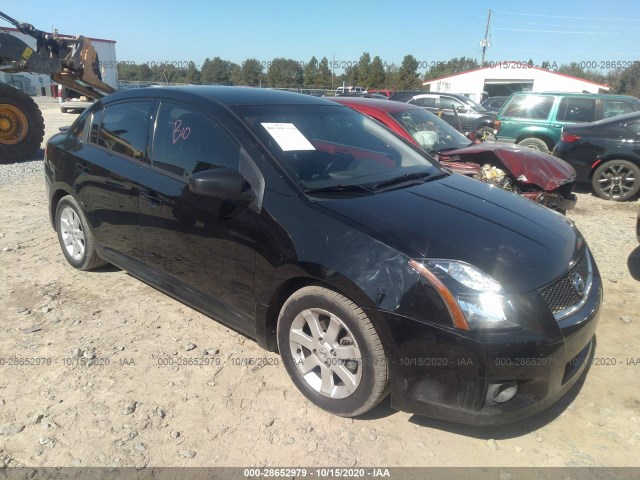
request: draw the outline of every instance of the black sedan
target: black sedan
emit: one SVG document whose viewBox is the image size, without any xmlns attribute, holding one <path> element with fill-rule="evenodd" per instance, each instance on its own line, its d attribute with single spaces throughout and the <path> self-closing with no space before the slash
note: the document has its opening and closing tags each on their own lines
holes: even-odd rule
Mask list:
<svg viewBox="0 0 640 480">
<path fill-rule="evenodd" d="M 622 201 L 632 199 L 640 190 L 640 113 L 629 113 L 590 123 L 564 126 L 560 141 L 553 150 L 553 154 L 571 164 L 576 171 L 578 182 L 591 182 L 594 193 L 601 198 Z"/>
<path fill-rule="evenodd" d="M 544 409 L 564 394 L 583 374 L 593 347 L 602 289 L 597 267 L 581 234 L 565 217 L 505 191 L 447 171 L 427 155 L 370 118 L 334 102 L 294 93 L 235 87 L 168 87 L 125 91 L 108 96 L 83 113 L 68 130 L 51 138 L 46 148 L 45 171 L 51 221 L 67 262 L 84 271 L 109 262 L 254 339 L 264 348 L 279 351 L 291 380 L 311 402 L 336 415 L 357 416 L 371 409 L 390 392 L 392 407 L 430 416 L 481 425 L 513 421 Z"/>
</svg>

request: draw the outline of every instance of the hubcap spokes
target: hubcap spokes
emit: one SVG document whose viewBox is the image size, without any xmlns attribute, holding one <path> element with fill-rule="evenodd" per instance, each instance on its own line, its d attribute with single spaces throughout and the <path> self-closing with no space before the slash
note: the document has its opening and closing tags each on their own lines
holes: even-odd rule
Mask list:
<svg viewBox="0 0 640 480">
<path fill-rule="evenodd" d="M 621 198 L 627 196 L 632 191 L 637 180 L 634 175 L 633 170 L 623 165 L 613 165 L 603 170 L 599 178 L 598 182 L 604 194 L 612 198 Z"/>
<path fill-rule="evenodd" d="M 73 209 L 69 207 L 65 207 L 60 216 L 60 226 L 62 239 L 66 250 L 70 257 L 79 262 L 83 258 L 85 251 L 85 237 L 79 217 Z"/>
<path fill-rule="evenodd" d="M 327 311 L 320 309 L 306 309 L 294 319 L 289 334 L 290 350 L 295 364 L 302 376 L 309 386 L 322 395 L 334 399 L 346 398 L 356 390 L 360 382 L 362 373 L 362 360 L 359 348 L 352 334 L 345 324 L 336 316 Z"/>
</svg>

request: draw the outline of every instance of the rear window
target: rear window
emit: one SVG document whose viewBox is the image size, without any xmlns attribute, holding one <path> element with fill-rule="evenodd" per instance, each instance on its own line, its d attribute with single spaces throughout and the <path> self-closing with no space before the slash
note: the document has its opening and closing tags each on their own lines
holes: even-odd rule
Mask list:
<svg viewBox="0 0 640 480">
<path fill-rule="evenodd" d="M 595 98 L 564 97 L 560 102 L 556 118 L 558 121 L 575 122 L 591 122 L 596 119 L 595 112 Z"/>
<path fill-rule="evenodd" d="M 618 100 L 602 100 L 603 118 L 607 118 L 628 113 L 631 113 L 637 110 L 637 108 L 635 108 L 630 104 L 624 101 Z"/>
<path fill-rule="evenodd" d="M 106 106 L 103 113 L 97 140 L 97 144 L 121 154 L 140 160 L 144 157 L 147 135 L 147 122 L 153 102 L 147 101 L 133 101 L 124 103 L 115 104 Z"/>
<path fill-rule="evenodd" d="M 507 117 L 544 120 L 548 118 L 554 101 L 554 97 L 548 96 L 534 96 L 529 95 L 525 96 L 516 96 L 507 107 L 502 117 Z"/>
</svg>

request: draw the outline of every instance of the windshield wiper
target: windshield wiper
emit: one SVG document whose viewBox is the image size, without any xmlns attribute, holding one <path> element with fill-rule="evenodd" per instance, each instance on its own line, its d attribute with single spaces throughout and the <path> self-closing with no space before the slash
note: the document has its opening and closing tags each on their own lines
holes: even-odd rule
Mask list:
<svg viewBox="0 0 640 480">
<path fill-rule="evenodd" d="M 377 184 L 372 188 L 375 190 L 390 186 L 404 183 L 410 181 L 426 178 L 431 176 L 431 173 L 422 171 L 423 172 L 416 172 L 407 174 L 384 181 Z"/>
<path fill-rule="evenodd" d="M 362 192 L 371 193 L 372 191 L 371 189 L 357 184 L 348 184 L 346 185 L 337 185 L 314 188 L 304 190 L 304 193 L 308 194 L 323 193 L 343 192 L 347 193 L 354 192 Z"/>
</svg>

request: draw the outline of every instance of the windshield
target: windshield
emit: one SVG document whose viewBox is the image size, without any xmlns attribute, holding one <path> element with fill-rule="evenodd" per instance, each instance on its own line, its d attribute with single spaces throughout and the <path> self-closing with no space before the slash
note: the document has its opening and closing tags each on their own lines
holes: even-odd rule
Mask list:
<svg viewBox="0 0 640 480">
<path fill-rule="evenodd" d="M 243 106 L 233 108 L 288 173 L 296 180 L 304 191 L 350 186 L 371 188 L 397 178 L 422 173 L 432 176 L 443 173 L 438 164 L 426 154 L 422 155 L 375 121 L 347 107 L 327 105 L 283 105 Z"/>
<path fill-rule="evenodd" d="M 465 147 L 471 144 L 470 140 L 449 124 L 426 110 L 422 109 L 411 109 L 409 110 L 390 113 L 391 117 L 395 119 L 418 143 L 426 152 L 433 153 L 447 149 L 453 149 Z"/>
<path fill-rule="evenodd" d="M 484 107 L 476 102 L 470 98 L 466 97 L 464 101 L 466 103 L 472 106 L 474 110 L 481 112 L 487 112 L 488 110 Z"/>
</svg>

